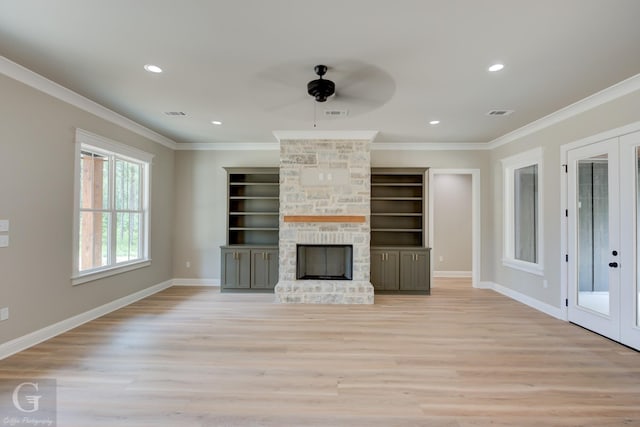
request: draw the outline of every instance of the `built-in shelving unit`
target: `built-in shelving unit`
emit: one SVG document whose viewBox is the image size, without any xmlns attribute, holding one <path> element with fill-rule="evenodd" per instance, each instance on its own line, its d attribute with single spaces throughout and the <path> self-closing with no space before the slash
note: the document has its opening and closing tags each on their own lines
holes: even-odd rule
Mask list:
<svg viewBox="0 0 640 427">
<path fill-rule="evenodd" d="M 374 168 L 371 172 L 371 280 L 376 292 L 409 293 L 430 294 L 430 249 L 425 247 L 425 168 Z"/>
<path fill-rule="evenodd" d="M 228 175 L 228 230 L 227 241 L 228 245 L 270 245 L 277 246 L 278 242 L 279 218 L 279 174 L 277 168 L 226 168 Z"/>
<path fill-rule="evenodd" d="M 373 168 L 371 174 L 371 246 L 396 247 L 424 247 L 425 230 L 424 204 L 425 194 L 424 187 L 425 169 L 419 168 Z"/>
<path fill-rule="evenodd" d="M 272 291 L 278 279 L 279 195 L 279 168 L 225 168 L 228 176 L 227 244 L 221 248 L 221 290 L 226 291 Z"/>
</svg>

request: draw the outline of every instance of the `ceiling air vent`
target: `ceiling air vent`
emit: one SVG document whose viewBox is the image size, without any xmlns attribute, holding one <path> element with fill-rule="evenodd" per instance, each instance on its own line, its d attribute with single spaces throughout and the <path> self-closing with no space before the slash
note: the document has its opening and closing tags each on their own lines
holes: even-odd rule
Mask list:
<svg viewBox="0 0 640 427">
<path fill-rule="evenodd" d="M 515 111 L 513 110 L 491 110 L 485 114 L 488 116 L 506 116 L 511 114 Z"/>
<path fill-rule="evenodd" d="M 186 113 L 179 111 L 167 111 L 169 112 L 164 112 L 165 115 L 174 117 L 185 116 L 186 116 Z"/>
<path fill-rule="evenodd" d="M 346 117 L 348 114 L 348 110 L 324 110 L 324 116 L 327 117 L 336 117 L 334 118 L 342 117 Z"/>
</svg>

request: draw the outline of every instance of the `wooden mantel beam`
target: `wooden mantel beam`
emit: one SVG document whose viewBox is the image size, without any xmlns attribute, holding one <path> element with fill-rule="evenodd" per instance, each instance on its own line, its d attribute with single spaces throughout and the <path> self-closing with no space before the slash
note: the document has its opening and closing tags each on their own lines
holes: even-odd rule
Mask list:
<svg viewBox="0 0 640 427">
<path fill-rule="evenodd" d="M 284 215 L 284 222 L 294 222 L 298 223 L 305 222 L 342 223 L 364 223 L 367 218 L 363 215 Z"/>
</svg>

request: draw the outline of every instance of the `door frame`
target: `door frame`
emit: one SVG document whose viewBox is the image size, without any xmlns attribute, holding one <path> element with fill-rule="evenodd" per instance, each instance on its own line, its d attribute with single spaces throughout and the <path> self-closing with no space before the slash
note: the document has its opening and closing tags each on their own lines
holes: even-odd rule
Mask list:
<svg viewBox="0 0 640 427">
<path fill-rule="evenodd" d="M 481 188 L 480 173 L 480 169 L 438 169 L 428 168 L 428 247 L 433 248 L 435 227 L 434 216 L 435 175 L 470 175 L 472 181 L 471 185 L 472 189 L 472 286 L 478 288 L 480 283 L 481 261 L 481 232 L 480 227 L 481 211 L 480 192 Z M 430 250 L 430 265 L 434 266 L 434 251 Z"/>
<path fill-rule="evenodd" d="M 561 200 L 560 220 L 561 226 L 561 265 L 560 271 L 561 275 L 561 293 L 560 298 L 562 319 L 568 322 L 568 309 L 567 304 L 569 292 L 569 275 L 568 262 L 564 261 L 566 256 L 571 256 L 568 251 L 569 249 L 569 243 L 568 238 L 569 234 L 568 219 L 565 213 L 569 207 L 568 180 L 568 152 L 573 149 L 604 141 L 613 138 L 640 131 L 640 121 L 627 125 L 612 129 L 571 142 L 560 146 L 560 161 L 561 175 L 564 178 L 560 180 Z"/>
</svg>

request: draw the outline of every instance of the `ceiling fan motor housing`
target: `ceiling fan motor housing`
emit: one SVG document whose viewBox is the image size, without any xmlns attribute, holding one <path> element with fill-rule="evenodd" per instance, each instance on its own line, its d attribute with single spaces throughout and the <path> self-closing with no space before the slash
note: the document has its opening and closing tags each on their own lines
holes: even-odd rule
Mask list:
<svg viewBox="0 0 640 427">
<path fill-rule="evenodd" d="M 317 102 L 325 102 L 327 99 L 329 97 L 335 93 L 335 85 L 333 81 L 322 79 L 322 76 L 327 72 L 327 67 L 323 65 L 317 65 L 314 69 L 316 73 L 320 78 L 309 82 L 307 85 L 309 95 L 313 96 Z"/>
</svg>

